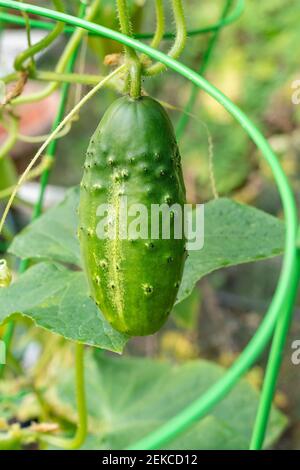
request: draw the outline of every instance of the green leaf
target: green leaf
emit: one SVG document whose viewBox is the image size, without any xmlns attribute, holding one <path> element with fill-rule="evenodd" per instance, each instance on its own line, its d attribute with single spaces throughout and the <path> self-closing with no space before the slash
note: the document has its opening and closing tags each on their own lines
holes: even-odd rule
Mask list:
<svg viewBox="0 0 300 470">
<path fill-rule="evenodd" d="M 48 210 L 45 214 L 34 221 L 23 230 L 19 235 L 15 237 L 9 249 L 10 252 L 23 259 L 27 258 L 39 260 L 51 260 L 80 265 L 80 257 L 79 244 L 77 236 L 77 209 L 79 201 L 79 188 L 73 188 L 68 191 L 64 200 L 56 206 Z"/>
<path fill-rule="evenodd" d="M 240 204 L 228 199 L 222 198 L 205 204 L 205 232 L 204 247 L 198 251 L 190 251 L 185 267 L 183 279 L 179 290 L 177 303 L 181 301 L 191 293 L 197 281 L 211 272 L 221 268 L 270 258 L 283 253 L 285 226 L 280 220 L 253 207 Z"/>
<path fill-rule="evenodd" d="M 86 358 L 86 385 L 88 408 L 90 419 L 90 436 L 84 448 L 103 449 L 122 449 L 132 444 L 157 428 L 176 415 L 224 375 L 225 369 L 207 361 L 197 360 L 180 365 L 172 365 L 171 363 L 146 359 L 130 358 L 110 358 L 103 355 L 87 353 Z M 188 430 L 164 447 L 166 449 L 247 449 L 249 443 L 257 409 L 259 395 L 248 382 L 243 380 L 238 383 L 234 390 L 203 419 L 191 426 Z M 56 400 L 56 405 L 62 409 L 67 405 L 73 409 L 74 419 L 76 419 L 73 372 L 62 371 L 57 387 L 49 391 L 52 400 Z M 280 435 L 286 425 L 286 418 L 278 411 L 273 409 L 271 416 L 266 443 L 269 447 Z"/>
<path fill-rule="evenodd" d="M 28 270 L 15 282 L 9 287 L 0 289 L 0 323 L 7 321 L 13 314 L 20 313 L 32 319 L 36 325 L 50 331 L 61 335 L 68 339 L 116 352 L 121 353 L 127 337 L 113 330 L 103 317 L 95 304 L 88 296 L 85 278 L 83 272 L 72 272 L 61 266 L 48 263 L 39 263 Z"/>
<path fill-rule="evenodd" d="M 225 267 L 265 259 L 281 254 L 284 247 L 284 224 L 280 220 L 253 207 L 237 203 L 229 199 L 222 198 L 205 204 L 205 237 L 203 250 L 191 251 L 185 267 L 183 279 L 178 296 L 178 303 L 187 297 L 192 291 L 197 281 L 212 271 Z M 31 224 L 16 237 L 10 247 L 10 252 L 22 258 L 47 259 L 80 265 L 79 245 L 76 234 L 77 228 L 77 217 L 76 213 L 79 197 L 78 187 L 69 190 L 64 201 Z"/>
</svg>

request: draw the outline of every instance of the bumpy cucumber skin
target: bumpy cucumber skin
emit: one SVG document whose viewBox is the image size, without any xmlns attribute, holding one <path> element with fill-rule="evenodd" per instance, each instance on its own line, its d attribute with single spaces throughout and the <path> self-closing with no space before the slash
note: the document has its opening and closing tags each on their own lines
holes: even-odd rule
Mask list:
<svg viewBox="0 0 300 470">
<path fill-rule="evenodd" d="M 161 204 L 166 203 L 170 206 L 176 203 L 182 206 L 185 202 L 185 188 L 182 173 L 181 160 L 171 121 L 163 107 L 149 96 L 134 100 L 126 96 L 115 101 L 106 112 L 95 132 L 88 147 L 80 193 L 79 218 L 79 235 L 84 268 L 86 272 L 92 296 L 108 321 L 115 329 L 131 336 L 142 336 L 152 334 L 159 330 L 166 320 L 173 307 L 181 280 L 186 256 L 185 239 L 162 239 L 161 234 L 159 239 L 111 240 L 98 239 L 96 230 L 99 219 L 96 214 L 99 204 L 112 204 L 117 208 L 121 196 L 127 196 L 128 206 L 132 204 L 143 204 L 150 210 L 151 204 Z"/>
</svg>

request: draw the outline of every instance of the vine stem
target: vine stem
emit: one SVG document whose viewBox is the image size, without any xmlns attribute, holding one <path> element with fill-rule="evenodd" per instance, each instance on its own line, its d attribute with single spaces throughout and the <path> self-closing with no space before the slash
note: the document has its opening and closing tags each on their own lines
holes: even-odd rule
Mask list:
<svg viewBox="0 0 300 470">
<path fill-rule="evenodd" d="M 28 143 L 34 143 L 34 144 L 38 143 L 42 143 L 48 138 L 49 134 L 39 135 L 25 135 L 19 132 L 17 132 L 16 140 L 19 140 Z M 57 139 L 63 137 L 68 134 L 71 128 L 71 123 L 69 123 L 69 125 L 64 128 L 56 138 Z M 7 125 L 5 121 L 4 123 L 3 120 L 1 123 L 5 130 L 9 132 L 10 132 L 10 125 Z M 1 155 L 1 148 L 0 150 L 0 155 Z M 1 156 L 0 156 L 0 160 L 1 160 Z M 11 116 L 14 117 L 16 116 Z"/>
<path fill-rule="evenodd" d="M 27 59 L 33 59 L 34 55 L 41 51 L 45 49 L 63 32 L 64 28 L 64 22 L 58 22 L 54 29 L 45 37 L 40 41 L 18 55 L 15 60 L 14 64 L 15 70 L 19 71 L 23 70 L 23 71 L 27 68 L 23 65 Z M 57 11 L 64 12 L 64 6 L 61 0 L 53 0 L 53 3 Z"/>
<path fill-rule="evenodd" d="M 74 51 L 78 46 L 85 32 L 83 29 L 77 28 L 73 34 L 59 60 L 55 69 L 55 72 L 59 74 L 64 72 L 71 57 Z M 31 103 L 43 100 L 48 96 L 52 94 L 59 86 L 59 82 L 55 81 L 48 85 L 45 89 L 39 92 L 24 96 L 19 97 L 12 101 L 12 104 L 17 105 Z M 86 16 L 85 20 L 91 21 L 94 17 L 98 10 L 100 0 L 95 0 L 92 4 Z"/>
<path fill-rule="evenodd" d="M 176 38 L 174 43 L 168 54 L 169 57 L 176 59 L 180 56 L 186 44 L 187 36 L 187 30 L 185 17 L 183 5 L 182 0 L 172 0 L 173 13 L 174 15 L 176 26 Z M 168 68 L 163 64 L 159 62 L 143 70 L 143 75 L 148 76 L 154 76 L 160 74 Z"/>
<path fill-rule="evenodd" d="M 124 46 L 125 52 L 126 66 L 128 67 L 130 79 L 130 94 L 132 98 L 136 99 L 141 96 L 141 64 L 138 56 L 135 50 L 127 46 Z M 120 27 L 121 32 L 126 35 L 130 37 L 132 36 L 132 27 L 129 14 L 127 0 L 117 0 L 117 5 Z"/>
<path fill-rule="evenodd" d="M 32 45 L 31 34 L 31 26 L 29 16 L 26 12 L 21 12 L 21 14 L 25 22 L 25 26 L 27 41 L 28 47 L 29 49 Z M 31 60 L 30 67 L 31 69 L 35 69 L 35 61 L 33 56 L 32 55 Z M 23 1 L 25 0 L 20 0 Z"/>
<path fill-rule="evenodd" d="M 150 46 L 157 49 L 163 37 L 165 28 L 165 18 L 164 11 L 163 0 L 155 0 L 156 14 L 156 29 L 155 34 L 151 42 Z"/>
<path fill-rule="evenodd" d="M 85 70 L 86 59 L 87 55 L 88 45 L 88 39 L 87 34 L 83 39 L 81 46 L 78 63 L 78 70 L 79 74 L 83 74 Z M 83 94 L 83 85 L 79 82 L 77 82 L 75 88 L 74 95 L 73 99 L 74 103 L 78 102 L 81 98 Z M 104 78 L 102 76 L 102 78 L 98 80 L 98 82 Z"/>
<path fill-rule="evenodd" d="M 68 450 L 78 449 L 85 441 L 87 433 L 87 416 L 86 397 L 85 390 L 84 367 L 84 345 L 80 343 L 76 343 L 75 348 L 75 367 L 76 397 L 78 416 L 78 421 L 77 430 L 74 437 L 70 439 L 51 436 L 42 437 L 41 440 L 48 444 Z"/>
<path fill-rule="evenodd" d="M 39 135 L 34 135 L 36 136 L 30 135 L 26 135 L 19 133 L 18 134 L 18 140 L 27 143 L 40 144 L 42 143 L 48 138 L 49 134 Z M 57 140 L 61 138 L 66 136 L 70 131 L 72 127 L 70 122 L 59 134 L 56 138 Z"/>
<path fill-rule="evenodd" d="M 154 48 L 158 48 L 161 41 L 163 37 L 165 29 L 165 18 L 163 0 L 155 0 L 156 20 L 156 28 L 155 33 L 152 40 L 150 44 L 150 47 Z M 142 54 L 141 57 L 141 64 L 146 63 L 146 60 L 148 60 L 148 56 L 146 54 Z"/>
<path fill-rule="evenodd" d="M 10 197 L 2 216 L 0 223 L 0 234 L 14 199 L 18 191 L 24 182 L 27 178 L 30 171 L 40 157 L 41 155 L 50 143 L 77 113 L 79 112 L 83 105 L 91 99 L 107 82 L 120 73 L 123 72 L 126 67 L 124 64 L 107 76 L 101 81 L 81 99 L 68 114 L 60 123 L 43 144 L 33 158 L 21 176 L 13 192 Z"/>
<path fill-rule="evenodd" d="M 64 83 L 88 85 L 93 86 L 95 85 L 104 78 L 103 76 L 90 74 L 80 73 L 70 73 L 66 72 L 62 73 L 58 73 L 54 71 L 35 71 L 34 73 L 30 73 L 28 77 L 33 80 L 40 81 L 62 82 Z M 12 73 L 0 79 L 5 83 L 9 83 L 18 79 L 19 76 L 18 73 Z M 110 86 L 113 90 L 118 91 L 122 91 L 122 83 L 111 83 Z"/>
<path fill-rule="evenodd" d="M 40 164 L 30 171 L 27 176 L 26 181 L 29 181 L 34 179 L 41 175 L 44 171 L 50 168 L 52 164 L 52 159 L 48 157 L 50 156 L 45 156 L 45 157 Z M 15 188 L 15 184 L 2 190 L 0 190 L 0 201 L 4 199 L 7 199 L 13 192 Z"/>
</svg>

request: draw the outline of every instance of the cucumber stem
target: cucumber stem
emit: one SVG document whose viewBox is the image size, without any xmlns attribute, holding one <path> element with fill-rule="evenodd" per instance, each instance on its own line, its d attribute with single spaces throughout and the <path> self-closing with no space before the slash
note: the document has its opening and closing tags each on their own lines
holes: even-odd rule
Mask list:
<svg viewBox="0 0 300 470">
<path fill-rule="evenodd" d="M 155 0 L 156 4 L 155 6 L 156 12 L 156 27 L 155 34 L 150 44 L 150 46 L 157 49 L 163 37 L 165 29 L 165 18 L 164 11 L 163 0 Z"/>
<path fill-rule="evenodd" d="M 173 10 L 176 26 L 176 38 L 174 43 L 168 54 L 169 57 L 176 59 L 180 56 L 186 44 L 187 36 L 187 29 L 182 0 L 172 0 L 172 4 Z M 159 62 L 145 69 L 143 75 L 148 76 L 154 76 L 160 74 L 168 68 L 163 64 Z"/>
<path fill-rule="evenodd" d="M 129 72 L 130 95 L 132 98 L 137 99 L 141 96 L 141 64 L 138 56 L 135 50 L 126 46 L 124 47 L 125 53 L 126 64 Z M 117 7 L 121 32 L 127 36 L 132 37 L 132 27 L 128 7 L 127 0 L 117 0 Z"/>
</svg>

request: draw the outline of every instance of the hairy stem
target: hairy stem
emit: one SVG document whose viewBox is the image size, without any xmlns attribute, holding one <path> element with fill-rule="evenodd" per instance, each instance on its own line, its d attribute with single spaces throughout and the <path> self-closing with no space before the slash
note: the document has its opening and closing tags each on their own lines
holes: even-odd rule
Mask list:
<svg viewBox="0 0 300 470">
<path fill-rule="evenodd" d="M 155 0 L 156 20 L 156 28 L 155 33 L 152 40 L 150 44 L 150 46 L 157 49 L 163 37 L 165 29 L 165 16 L 164 11 L 163 0 Z M 149 63 L 149 60 L 147 55 L 143 54 L 142 56 L 141 54 L 141 63 L 144 64 Z"/>
<path fill-rule="evenodd" d="M 182 0 L 172 0 L 172 4 L 176 26 L 176 38 L 174 43 L 168 54 L 172 58 L 177 59 L 181 54 L 186 44 L 187 36 L 187 32 L 186 23 L 183 6 Z M 159 74 L 166 70 L 166 66 L 159 62 L 145 69 L 143 73 L 146 76 L 154 76 Z"/>
<path fill-rule="evenodd" d="M 150 46 L 157 49 L 163 37 L 165 29 L 165 18 L 164 11 L 163 0 L 155 0 L 156 16 L 156 27 L 155 34 L 151 42 Z"/>
<path fill-rule="evenodd" d="M 140 97 L 141 93 L 141 64 L 138 56 L 135 50 L 129 47 L 125 46 L 125 57 L 130 77 L 130 95 L 135 99 Z M 128 7 L 127 0 L 117 0 L 117 5 L 120 25 L 120 29 L 122 33 L 128 36 L 132 36 L 132 29 Z"/>
</svg>

